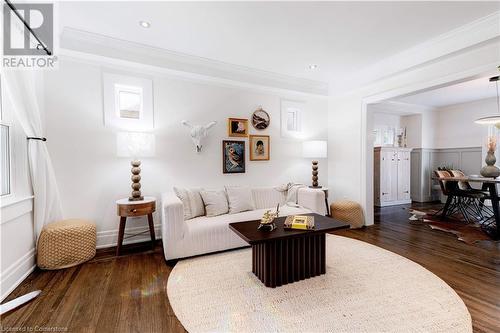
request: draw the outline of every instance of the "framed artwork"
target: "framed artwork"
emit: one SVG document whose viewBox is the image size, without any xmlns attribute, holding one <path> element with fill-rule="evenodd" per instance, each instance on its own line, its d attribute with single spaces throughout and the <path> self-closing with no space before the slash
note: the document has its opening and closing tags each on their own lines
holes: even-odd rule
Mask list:
<svg viewBox="0 0 500 333">
<path fill-rule="evenodd" d="M 281 136 L 287 138 L 300 138 L 302 131 L 302 114 L 305 104 L 302 102 L 286 100 L 281 100 Z"/>
<path fill-rule="evenodd" d="M 248 119 L 234 118 L 228 118 L 228 136 L 231 137 L 247 137 L 248 135 Z"/>
<path fill-rule="evenodd" d="M 222 140 L 222 153 L 223 157 L 222 160 L 223 172 L 224 174 L 231 173 L 245 173 L 245 141 Z"/>
<path fill-rule="evenodd" d="M 250 160 L 253 161 L 266 161 L 270 159 L 270 137 L 266 135 L 250 135 L 249 138 Z"/>
<path fill-rule="evenodd" d="M 270 122 L 270 117 L 268 113 L 264 110 L 260 108 L 253 112 L 251 122 L 252 120 L 252 125 L 255 129 L 259 130 L 263 130 L 267 128 L 269 126 Z"/>
</svg>

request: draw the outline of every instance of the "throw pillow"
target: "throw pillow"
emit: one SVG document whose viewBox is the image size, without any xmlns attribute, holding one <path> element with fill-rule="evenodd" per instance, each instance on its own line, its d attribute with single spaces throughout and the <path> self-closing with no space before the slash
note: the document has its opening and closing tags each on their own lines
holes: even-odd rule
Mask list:
<svg viewBox="0 0 500 333">
<path fill-rule="evenodd" d="M 188 220 L 199 216 L 203 216 L 205 212 L 204 210 L 204 206 L 202 198 L 200 194 L 200 189 L 187 189 L 174 187 L 174 191 L 177 196 L 183 204 L 184 214 L 184 220 Z"/>
<path fill-rule="evenodd" d="M 228 203 L 226 194 L 224 190 L 213 190 L 211 191 L 201 191 L 200 193 L 202 198 L 205 205 L 206 215 L 207 217 L 211 217 L 220 215 L 228 213 Z"/>
<path fill-rule="evenodd" d="M 250 188 L 244 187 L 226 187 L 226 191 L 228 199 L 229 207 L 229 214 L 233 214 L 245 211 L 254 210 L 255 208 L 253 201 L 252 194 Z"/>
</svg>

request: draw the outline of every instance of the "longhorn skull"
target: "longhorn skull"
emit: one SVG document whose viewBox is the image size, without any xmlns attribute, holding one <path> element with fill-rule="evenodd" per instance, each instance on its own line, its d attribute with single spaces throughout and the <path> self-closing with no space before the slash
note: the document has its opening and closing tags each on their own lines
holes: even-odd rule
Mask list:
<svg viewBox="0 0 500 333">
<path fill-rule="evenodd" d="M 189 122 L 185 120 L 182 120 L 181 123 L 186 126 L 190 128 L 190 135 L 198 153 L 201 152 L 202 147 L 201 142 L 202 139 L 207 136 L 208 132 L 209 129 L 214 126 L 217 122 L 213 121 L 204 126 L 200 125 L 193 125 Z"/>
</svg>

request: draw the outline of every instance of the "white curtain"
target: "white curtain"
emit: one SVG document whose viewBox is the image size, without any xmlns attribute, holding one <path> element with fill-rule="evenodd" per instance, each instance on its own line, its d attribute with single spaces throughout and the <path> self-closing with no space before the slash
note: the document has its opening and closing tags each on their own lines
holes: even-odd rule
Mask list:
<svg viewBox="0 0 500 333">
<path fill-rule="evenodd" d="M 56 182 L 55 175 L 45 141 L 31 139 L 27 140 L 28 148 L 28 157 L 31 180 L 34 197 L 34 226 L 36 241 L 44 225 L 62 219 L 62 210 L 58 188 Z M 35 137 L 40 138 L 44 137 L 42 121 L 41 108 L 37 91 L 36 75 L 40 75 L 36 71 L 30 70 L 10 70 L 8 71 L 3 71 L 6 92 L 13 106 L 15 115 L 22 127 L 27 137 Z"/>
</svg>

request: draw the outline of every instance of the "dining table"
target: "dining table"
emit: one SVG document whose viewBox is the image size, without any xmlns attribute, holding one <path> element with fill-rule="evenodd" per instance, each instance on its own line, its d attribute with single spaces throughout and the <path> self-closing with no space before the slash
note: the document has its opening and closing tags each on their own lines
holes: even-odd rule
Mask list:
<svg viewBox="0 0 500 333">
<path fill-rule="evenodd" d="M 460 182 L 476 183 L 481 183 L 481 190 L 489 192 L 487 199 L 491 201 L 491 209 L 493 212 L 496 228 L 493 228 L 485 230 L 489 236 L 495 239 L 500 239 L 500 199 L 498 193 L 497 184 L 500 184 L 500 177 L 496 178 L 492 178 L 479 176 L 469 175 L 471 176 L 460 176 L 432 177 L 434 180 Z M 450 204 L 448 200 L 443 209 L 445 213 L 448 209 Z"/>
</svg>

